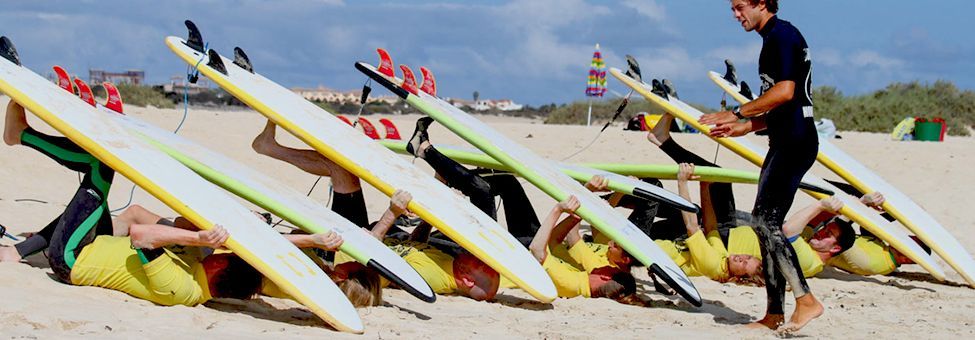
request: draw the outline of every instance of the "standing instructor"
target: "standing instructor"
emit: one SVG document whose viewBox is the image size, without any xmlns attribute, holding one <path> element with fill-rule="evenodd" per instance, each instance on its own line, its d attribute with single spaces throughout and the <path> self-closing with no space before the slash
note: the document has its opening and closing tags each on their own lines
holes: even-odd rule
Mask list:
<svg viewBox="0 0 975 340">
<path fill-rule="evenodd" d="M 769 137 L 769 149 L 763 164 L 755 205 L 752 213 L 755 219 L 755 229 L 761 240 L 768 303 L 766 316 L 755 324 L 787 332 L 795 332 L 823 313 L 823 306 L 812 294 L 799 268 L 797 257 L 781 229 L 784 218 L 791 206 L 800 181 L 812 165 L 818 152 L 818 138 L 814 124 L 811 94 L 811 61 L 807 44 L 800 32 L 791 23 L 777 18 L 778 0 L 731 0 L 732 11 L 745 31 L 757 31 L 764 41 L 759 61 L 759 71 L 762 82 L 762 95 L 757 99 L 732 110 L 705 115 L 699 120 L 703 124 L 713 125 L 710 135 L 717 137 L 741 136 L 754 131 L 766 130 Z M 791 285 L 796 301 L 796 308 L 788 323 L 784 324 L 783 301 L 787 282 Z"/>
</svg>

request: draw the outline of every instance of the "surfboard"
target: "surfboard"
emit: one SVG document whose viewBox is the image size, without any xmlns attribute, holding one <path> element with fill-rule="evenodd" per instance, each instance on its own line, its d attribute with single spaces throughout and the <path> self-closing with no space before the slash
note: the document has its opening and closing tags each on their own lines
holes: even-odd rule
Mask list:
<svg viewBox="0 0 975 340">
<path fill-rule="evenodd" d="M 494 220 L 427 174 L 376 143 L 331 114 L 287 89 L 260 75 L 244 69 L 213 51 L 205 54 L 188 46 L 184 40 L 177 37 L 167 37 L 166 44 L 173 52 L 190 65 L 199 65 L 199 71 L 222 88 L 291 133 L 329 159 L 362 179 L 387 195 L 391 195 L 398 189 L 409 191 L 413 198 L 407 209 L 412 211 L 537 299 L 544 302 L 551 302 L 557 295 L 554 284 L 532 255 L 509 233 Z M 224 73 L 211 66 L 211 57 L 225 66 Z"/>
<path fill-rule="evenodd" d="M 817 161 L 860 191 L 866 193 L 878 191 L 884 195 L 885 201 L 882 208 L 911 231 L 963 277 L 970 286 L 975 287 L 975 260 L 956 239 L 938 222 L 913 200 L 861 163 L 826 139 L 820 139 L 820 146 Z M 716 73 L 710 70 L 709 75 L 713 82 L 740 103 L 744 104 L 752 100 L 737 92 L 738 86 Z"/>
<path fill-rule="evenodd" d="M 129 133 L 117 123 L 109 119 L 95 109 L 41 76 L 5 58 L 0 58 L 0 91 L 125 177 L 201 228 L 208 229 L 217 224 L 224 226 L 230 235 L 226 246 L 318 316 L 340 331 L 362 333 L 363 325 L 354 307 L 327 275 L 296 247 L 253 216 L 249 210 L 211 184 L 180 164 Z"/>
<path fill-rule="evenodd" d="M 399 256 L 381 242 L 353 223 L 286 185 L 270 177 L 188 139 L 136 118 L 122 114 L 121 96 L 113 84 L 104 83 L 109 100 L 101 110 L 124 126 L 212 183 L 269 211 L 309 233 L 335 232 L 342 236 L 343 244 L 339 249 L 360 263 L 373 269 L 413 295 L 427 302 L 435 302 L 436 295 L 419 274 Z M 60 79 L 67 76 L 63 69 L 54 68 Z"/>
<path fill-rule="evenodd" d="M 944 273 L 929 255 L 903 231 L 885 221 L 881 222 L 876 220 L 877 215 L 857 199 L 847 195 L 841 194 L 841 190 L 808 172 L 802 180 L 808 183 L 836 192 L 835 196 L 844 202 L 844 206 L 838 213 L 846 216 L 885 241 L 893 247 L 919 264 L 935 278 L 939 280 L 944 280 Z M 743 137 L 715 138 L 709 136 L 710 127 L 697 122 L 703 113 L 687 104 L 671 96 L 665 98 L 653 93 L 650 85 L 634 79 L 626 75 L 617 68 L 610 68 L 610 73 L 621 82 L 653 103 L 707 135 L 718 143 L 758 166 L 763 163 L 767 148 L 755 144 Z M 827 195 L 807 190 L 802 190 L 816 199 L 824 199 Z"/>
<path fill-rule="evenodd" d="M 508 167 L 557 201 L 561 201 L 572 195 L 580 201 L 580 206 L 576 213 L 614 241 L 661 278 L 689 302 L 699 307 L 702 303 L 701 298 L 693 284 L 676 264 L 645 234 L 620 214 L 615 211 L 604 201 L 555 167 L 553 163 L 536 155 L 526 148 L 514 142 L 477 119 L 440 99 L 418 89 L 410 68 L 400 65 L 405 75 L 402 82 L 392 72 L 392 63 L 385 51 L 380 51 L 382 71 L 364 62 L 356 62 L 356 68 L 444 126 L 451 131 Z"/>
<path fill-rule="evenodd" d="M 567 175 L 581 183 L 587 183 L 593 176 L 598 175 L 602 176 L 608 180 L 608 189 L 614 191 L 645 199 L 661 202 L 682 210 L 697 212 L 698 208 L 692 203 L 675 194 L 655 185 L 607 171 L 564 163 L 558 163 L 558 168 Z M 511 172 L 510 168 L 476 149 L 467 149 L 454 146 L 436 144 L 435 148 L 442 154 L 460 163 L 495 170 Z M 403 155 L 410 155 L 406 148 L 407 142 L 390 141 L 384 140 L 379 143 L 393 151 Z"/>
</svg>

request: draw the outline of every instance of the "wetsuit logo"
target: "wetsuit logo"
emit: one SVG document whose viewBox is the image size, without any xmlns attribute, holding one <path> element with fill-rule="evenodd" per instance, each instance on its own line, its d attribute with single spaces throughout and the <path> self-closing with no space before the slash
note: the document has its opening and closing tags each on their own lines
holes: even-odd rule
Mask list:
<svg viewBox="0 0 975 340">
<path fill-rule="evenodd" d="M 760 74 L 760 76 L 762 82 L 762 86 L 761 91 L 763 94 L 771 89 L 771 87 L 775 84 L 775 80 L 771 78 L 772 77 L 765 73 Z"/>
</svg>

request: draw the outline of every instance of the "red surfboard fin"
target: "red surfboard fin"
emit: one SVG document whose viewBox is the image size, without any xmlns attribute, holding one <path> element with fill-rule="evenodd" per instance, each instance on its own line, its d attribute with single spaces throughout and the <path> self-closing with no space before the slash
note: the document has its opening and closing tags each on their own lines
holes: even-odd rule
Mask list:
<svg viewBox="0 0 975 340">
<path fill-rule="evenodd" d="M 81 99 L 89 104 L 94 107 L 96 105 L 93 94 L 91 89 L 85 82 L 78 78 L 75 78 L 74 81 L 77 87 L 79 92 L 78 94 Z"/>
<path fill-rule="evenodd" d="M 103 85 L 106 91 L 107 96 L 107 100 L 104 106 L 120 114 L 124 114 L 123 107 L 122 98 L 118 89 L 112 84 L 108 82 L 104 82 Z"/>
<path fill-rule="evenodd" d="M 436 97 L 437 88 L 434 76 L 432 72 L 428 68 L 421 66 L 420 68 L 423 78 L 423 80 L 420 89 L 430 95 Z"/>
<path fill-rule="evenodd" d="M 388 52 L 384 49 L 378 47 L 377 52 L 380 58 L 380 62 L 378 71 L 384 75 L 391 78 L 395 77 L 395 73 L 393 67 L 393 63 L 391 58 Z"/>
<path fill-rule="evenodd" d="M 58 79 L 58 86 L 73 94 L 74 94 L 74 87 L 71 81 L 71 79 L 66 70 L 60 66 L 55 65 L 57 66 L 53 66 L 53 69 Z"/>
<path fill-rule="evenodd" d="M 403 74 L 404 83 L 400 86 L 405 90 L 417 96 L 419 92 L 417 85 L 415 75 L 411 69 L 408 66 L 400 64 L 400 68 Z"/>
<path fill-rule="evenodd" d="M 385 139 L 400 140 L 402 139 L 397 128 L 393 123 L 393 122 L 386 118 L 382 118 L 378 121 L 385 127 Z"/>
<path fill-rule="evenodd" d="M 364 117 L 357 118 L 360 126 L 361 124 L 364 134 L 375 140 L 381 139 L 380 138 L 374 125 Z"/>
</svg>

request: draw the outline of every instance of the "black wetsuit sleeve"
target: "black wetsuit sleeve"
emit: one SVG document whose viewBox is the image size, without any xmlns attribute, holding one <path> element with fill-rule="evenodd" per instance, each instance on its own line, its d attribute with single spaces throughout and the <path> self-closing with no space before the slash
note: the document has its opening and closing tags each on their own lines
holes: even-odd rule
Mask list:
<svg viewBox="0 0 975 340">
<path fill-rule="evenodd" d="M 774 55 L 771 55 L 779 61 L 772 67 L 768 69 L 769 75 L 778 82 L 785 80 L 790 80 L 796 82 L 800 82 L 804 81 L 799 73 L 800 67 L 796 62 L 800 59 L 799 52 L 801 49 L 799 43 L 795 41 L 791 41 L 787 39 L 771 39 L 766 42 Z"/>
</svg>

